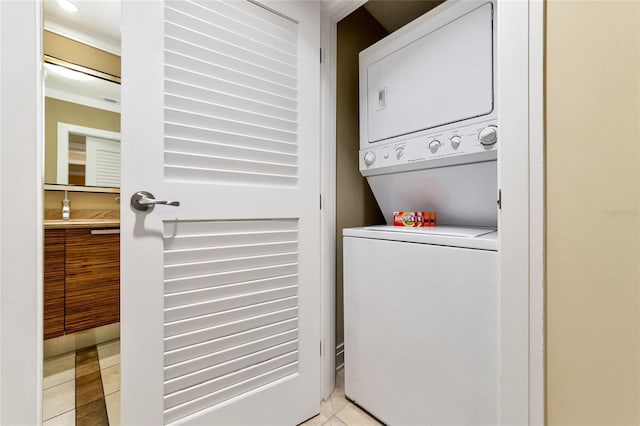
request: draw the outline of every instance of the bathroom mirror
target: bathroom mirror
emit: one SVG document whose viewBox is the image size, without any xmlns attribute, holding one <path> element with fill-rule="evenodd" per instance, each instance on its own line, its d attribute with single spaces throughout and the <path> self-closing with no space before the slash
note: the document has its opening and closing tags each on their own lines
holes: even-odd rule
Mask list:
<svg viewBox="0 0 640 426">
<path fill-rule="evenodd" d="M 45 184 L 74 185 L 94 187 L 119 188 L 120 184 L 120 89 L 119 78 L 51 57 L 44 56 L 45 82 Z"/>
</svg>

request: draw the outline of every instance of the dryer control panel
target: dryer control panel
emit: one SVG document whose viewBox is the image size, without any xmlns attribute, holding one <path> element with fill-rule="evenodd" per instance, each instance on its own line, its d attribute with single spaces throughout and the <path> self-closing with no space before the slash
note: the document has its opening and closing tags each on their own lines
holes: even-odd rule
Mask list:
<svg viewBox="0 0 640 426">
<path fill-rule="evenodd" d="M 360 150 L 359 168 L 363 176 L 432 168 L 494 160 L 497 158 L 497 144 L 498 140 L 496 119 L 471 125 L 419 136 L 410 135 L 405 139 L 396 140 L 388 144 Z"/>
</svg>

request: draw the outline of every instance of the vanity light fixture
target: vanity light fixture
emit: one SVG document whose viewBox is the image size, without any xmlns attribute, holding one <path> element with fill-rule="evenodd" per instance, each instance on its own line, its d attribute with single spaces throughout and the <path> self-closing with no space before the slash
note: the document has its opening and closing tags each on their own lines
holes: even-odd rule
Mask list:
<svg viewBox="0 0 640 426">
<path fill-rule="evenodd" d="M 57 0 L 58 5 L 65 10 L 73 13 L 78 12 L 79 8 L 73 1 L 69 0 Z"/>
<path fill-rule="evenodd" d="M 94 79 L 94 77 L 65 67 L 52 64 L 47 64 L 47 68 L 59 75 L 65 78 L 73 80 L 84 81 L 89 81 Z"/>
</svg>

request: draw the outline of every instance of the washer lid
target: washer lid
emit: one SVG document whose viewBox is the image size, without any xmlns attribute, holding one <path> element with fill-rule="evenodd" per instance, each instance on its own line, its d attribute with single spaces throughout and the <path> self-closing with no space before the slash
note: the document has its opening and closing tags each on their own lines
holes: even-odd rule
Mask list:
<svg viewBox="0 0 640 426">
<path fill-rule="evenodd" d="M 488 234 L 497 230 L 494 228 L 472 228 L 448 226 L 422 227 L 412 227 L 390 226 L 380 225 L 382 226 L 373 226 L 362 228 L 365 230 L 392 232 L 415 233 L 421 235 L 434 235 L 473 238 Z"/>
<path fill-rule="evenodd" d="M 343 229 L 343 237 L 353 237 L 380 240 L 437 245 L 455 247 L 497 251 L 497 232 L 495 228 L 477 228 L 450 226 L 443 226 L 416 228 L 393 226 L 368 226 L 370 227 L 352 228 Z"/>
</svg>

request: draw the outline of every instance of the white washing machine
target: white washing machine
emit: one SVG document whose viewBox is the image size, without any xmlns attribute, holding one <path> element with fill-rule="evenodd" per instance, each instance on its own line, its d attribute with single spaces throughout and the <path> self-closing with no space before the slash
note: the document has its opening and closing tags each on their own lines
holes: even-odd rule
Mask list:
<svg viewBox="0 0 640 426">
<path fill-rule="evenodd" d="M 345 392 L 347 397 L 388 425 L 498 425 L 498 336 L 497 235 L 493 229 L 438 226 L 434 229 L 418 228 L 409 230 L 386 226 L 344 229 L 344 286 Z"/>
</svg>

